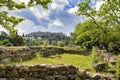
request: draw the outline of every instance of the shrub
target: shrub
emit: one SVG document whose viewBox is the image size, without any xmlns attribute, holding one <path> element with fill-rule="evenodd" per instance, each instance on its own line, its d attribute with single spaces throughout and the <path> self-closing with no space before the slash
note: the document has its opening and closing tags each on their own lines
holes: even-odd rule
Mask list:
<svg viewBox="0 0 120 80">
<path fill-rule="evenodd" d="M 44 47 L 47 47 L 49 45 L 49 41 L 47 40 L 46 40 L 42 43 L 44 43 Z"/>
<path fill-rule="evenodd" d="M 13 46 L 13 44 L 9 42 L 9 43 L 6 44 L 6 46 Z"/>
<path fill-rule="evenodd" d="M 14 36 L 16 37 L 10 37 L 9 40 L 14 46 L 20 46 L 25 45 L 25 40 L 23 39 L 24 38 L 18 35 Z"/>
<path fill-rule="evenodd" d="M 10 42 L 9 41 L 8 39 L 4 39 L 2 42 L 2 45 L 5 45 Z"/>
<path fill-rule="evenodd" d="M 65 42 L 63 41 L 58 41 L 57 44 L 58 46 L 63 47 L 65 46 Z"/>
<path fill-rule="evenodd" d="M 57 46 L 57 41 L 52 41 L 52 45 L 54 46 Z"/>
<path fill-rule="evenodd" d="M 115 53 L 119 52 L 119 48 L 120 46 L 119 45 L 112 42 L 110 44 L 109 42 L 108 49 L 109 51 Z"/>
<path fill-rule="evenodd" d="M 120 56 L 119 54 L 116 66 L 116 74 L 117 80 L 120 80 Z"/>
<path fill-rule="evenodd" d="M 97 57 L 99 57 L 97 52 L 97 48 L 93 46 L 92 51 L 92 62 L 93 64 L 98 63 L 99 58 Z"/>
</svg>

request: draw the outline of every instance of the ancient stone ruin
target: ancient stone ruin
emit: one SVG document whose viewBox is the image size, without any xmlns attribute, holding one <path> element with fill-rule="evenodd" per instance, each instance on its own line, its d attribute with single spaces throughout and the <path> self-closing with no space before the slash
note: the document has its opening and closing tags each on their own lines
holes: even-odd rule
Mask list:
<svg viewBox="0 0 120 80">
<path fill-rule="evenodd" d="M 91 74 L 87 71 L 81 71 L 81 72 L 78 70 L 79 69 L 71 65 L 62 65 L 64 64 L 58 65 L 50 65 L 42 64 L 40 65 L 27 66 L 25 65 L 12 65 L 8 66 L 0 65 L 0 80 L 115 80 L 114 77 L 115 76 L 106 75 L 102 75 L 98 73 L 94 74 Z"/>
<path fill-rule="evenodd" d="M 38 80 L 36 79 L 43 80 L 74 80 L 79 77 L 79 74 L 78 69 L 73 66 L 69 65 L 68 66 L 64 65 L 50 65 L 40 64 L 42 65 L 27 66 L 23 65 L 25 66 L 21 65 L 17 66 L 18 65 L 14 66 L 16 65 L 8 66 L 0 66 L 0 78 L 4 78 L 13 79 L 11 78 L 15 79 L 20 78 L 18 79 L 22 78 L 26 80 L 26 79 L 33 80 Z"/>
<path fill-rule="evenodd" d="M 8 61 L 8 63 L 12 61 L 21 61 L 31 59 L 37 56 L 36 55 L 35 53 L 37 53 L 35 51 L 28 48 L 15 49 L 11 49 L 1 48 L 0 51 L 0 63 L 7 63 Z"/>
<path fill-rule="evenodd" d="M 36 58 L 36 53 L 38 53 L 43 57 L 47 57 L 57 54 L 69 53 L 70 54 L 81 54 L 86 55 L 85 52 L 78 50 L 67 50 L 62 48 L 48 47 L 47 48 L 41 47 L 31 47 L 27 48 L 21 48 L 13 49 L 7 48 L 9 49 L 5 48 L 0 48 L 0 63 L 4 63 L 15 62 L 22 61 L 34 58 L 35 56 Z"/>
</svg>

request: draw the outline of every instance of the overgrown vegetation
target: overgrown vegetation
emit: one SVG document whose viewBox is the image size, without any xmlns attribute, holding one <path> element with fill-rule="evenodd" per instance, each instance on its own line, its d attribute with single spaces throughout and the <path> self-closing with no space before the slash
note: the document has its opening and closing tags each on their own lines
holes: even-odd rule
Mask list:
<svg viewBox="0 0 120 80">
<path fill-rule="evenodd" d="M 99 10 L 96 9 L 96 8 L 89 5 L 91 2 L 91 0 L 84 0 L 84 1 L 79 3 L 78 6 L 78 10 L 76 14 L 79 15 L 81 15 L 85 17 L 86 18 L 88 18 L 83 22 L 81 22 L 76 25 L 74 33 L 73 38 L 75 38 L 74 43 L 83 47 L 84 48 L 88 49 L 86 50 L 91 50 L 92 48 L 92 46 L 96 46 L 100 48 L 101 49 L 106 49 L 107 51 L 116 53 L 120 52 L 120 36 L 119 38 L 120 30 L 120 21 L 119 19 L 120 15 L 118 15 L 120 11 L 120 6 L 119 8 L 120 1 L 118 0 L 107 0 L 101 5 Z M 96 1 L 100 2 L 98 0 Z"/>
<path fill-rule="evenodd" d="M 70 54 L 66 53 L 67 54 L 55 55 L 51 56 L 50 58 L 46 58 L 42 57 L 38 54 L 37 53 L 37 57 L 31 60 L 20 62 L 20 64 L 26 65 L 41 64 L 64 64 L 73 65 L 79 68 L 80 69 L 92 69 L 92 64 L 90 63 L 92 63 L 91 59 L 92 61 L 91 56 L 92 55 L 86 56 L 74 54 Z"/>
<path fill-rule="evenodd" d="M 119 80 L 120 78 L 120 56 L 119 54 L 116 66 L 116 80 Z"/>
</svg>

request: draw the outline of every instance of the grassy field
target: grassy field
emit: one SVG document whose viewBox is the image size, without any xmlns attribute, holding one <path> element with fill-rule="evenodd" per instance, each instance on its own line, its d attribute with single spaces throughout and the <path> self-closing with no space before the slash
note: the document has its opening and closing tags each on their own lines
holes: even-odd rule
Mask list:
<svg viewBox="0 0 120 80">
<path fill-rule="evenodd" d="M 40 57 L 39 54 L 36 58 L 29 60 L 17 63 L 14 64 L 18 64 L 27 65 L 42 64 L 60 64 L 73 65 L 79 68 L 80 69 L 91 69 L 92 67 L 91 61 L 92 63 L 91 59 L 92 61 L 91 56 L 92 55 L 86 56 L 74 54 L 63 54 L 61 55 L 57 55 L 50 57 L 52 58 L 48 58 Z"/>
<path fill-rule="evenodd" d="M 56 55 L 55 55 L 50 58 L 41 57 L 40 55 L 37 55 L 37 57 L 26 61 L 18 62 L 13 63 L 15 62 L 10 63 L 12 62 L 8 63 L 8 65 L 11 64 L 18 64 L 27 65 L 42 64 L 62 64 L 69 65 L 73 65 L 79 68 L 80 69 L 92 69 L 92 60 L 91 55 L 85 56 L 84 55 L 72 54 L 64 53 L 66 54 Z M 15 49 L 24 48 L 28 48 L 26 46 L 12 47 L 10 47 L 0 46 L 0 48 L 6 48 Z"/>
</svg>

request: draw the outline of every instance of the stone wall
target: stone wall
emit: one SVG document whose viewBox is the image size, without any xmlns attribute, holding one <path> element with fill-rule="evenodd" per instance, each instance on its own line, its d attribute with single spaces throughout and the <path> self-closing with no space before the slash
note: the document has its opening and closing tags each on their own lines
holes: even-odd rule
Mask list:
<svg viewBox="0 0 120 80">
<path fill-rule="evenodd" d="M 36 53 L 35 51 L 28 48 L 15 49 L 11 49 L 1 48 L 0 51 L 0 63 L 3 63 L 13 61 L 21 61 L 30 59 L 35 57 L 36 56 L 35 52 Z"/>
<path fill-rule="evenodd" d="M 29 48 L 38 52 L 44 57 L 45 57 L 57 54 L 62 54 L 66 53 L 73 54 L 88 55 L 89 53 L 84 51 L 78 50 L 68 49 L 57 47 L 29 47 Z"/>
<path fill-rule="evenodd" d="M 107 74 L 103 75 L 103 74 L 101 75 L 100 73 L 90 74 L 89 72 L 85 71 L 79 72 L 81 71 L 77 70 L 79 69 L 71 65 L 62 65 L 64 64 L 58 65 L 50 65 L 43 64 L 39 65 L 30 66 L 20 65 L 14 65 L 8 66 L 0 65 L 0 80 L 115 80 L 114 76 L 110 75 L 105 75 Z"/>
<path fill-rule="evenodd" d="M 74 80 L 79 77 L 79 73 L 78 69 L 71 65 L 66 66 L 64 65 L 50 65 L 40 64 L 42 65 L 27 66 L 21 66 L 23 65 L 19 66 L 14 66 L 16 65 L 8 66 L 0 66 L 0 76 L 1 80 L 3 78 L 8 78 L 8 80 L 10 80 L 11 77 L 11 80 L 18 79 L 19 77 L 19 79 L 23 78 L 23 80 L 25 79 L 26 80 L 38 80 L 36 79 L 41 80 Z"/>
<path fill-rule="evenodd" d="M 86 55 L 86 52 L 78 50 L 67 49 L 54 47 L 30 47 L 28 48 L 17 48 L 13 49 L 7 48 L 9 49 L 5 48 L 0 48 L 0 63 L 2 63 L 14 61 L 21 61 L 31 59 L 35 57 L 36 57 L 36 52 L 39 52 L 41 56 L 46 57 L 48 57 L 52 55 L 59 54 L 67 53 L 72 54 L 81 54 Z"/>
</svg>

